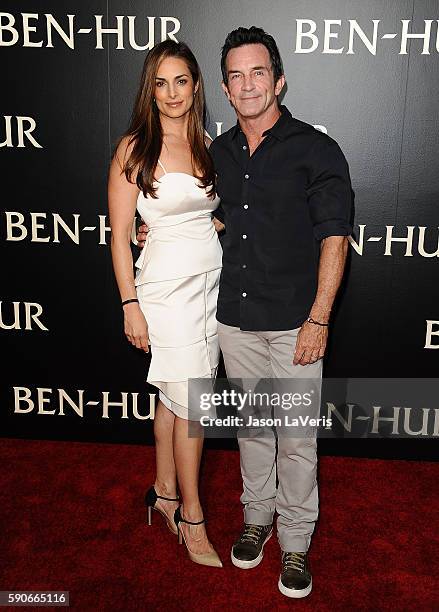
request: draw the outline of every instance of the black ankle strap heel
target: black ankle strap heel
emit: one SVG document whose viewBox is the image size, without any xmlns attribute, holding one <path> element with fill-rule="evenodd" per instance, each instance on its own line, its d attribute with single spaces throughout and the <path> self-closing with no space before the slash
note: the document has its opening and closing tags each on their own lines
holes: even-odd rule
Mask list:
<svg viewBox="0 0 439 612">
<path fill-rule="evenodd" d="M 145 504 L 148 506 L 154 507 L 157 500 L 158 499 L 162 499 L 168 501 L 179 501 L 179 498 L 169 498 L 158 495 L 155 490 L 154 486 L 153 486 L 146 492 L 145 499 Z"/>
<path fill-rule="evenodd" d="M 156 509 L 155 505 L 158 499 L 161 499 L 167 501 L 179 501 L 179 498 L 169 498 L 158 495 L 155 490 L 154 485 L 145 493 L 145 504 L 147 507 L 147 515 L 148 525 L 152 525 L 152 509 Z M 169 529 L 175 534 L 177 533 L 174 526 L 169 523 L 167 517 L 162 513 L 167 523 Z"/>
<path fill-rule="evenodd" d="M 205 523 L 205 519 L 197 522 L 190 521 L 182 518 L 181 513 L 181 506 L 179 506 L 174 513 L 174 521 L 177 527 L 179 543 L 181 544 L 184 542 L 190 559 L 195 562 L 202 565 L 214 567 L 223 567 L 222 563 L 216 551 L 212 549 L 210 552 L 204 553 L 197 553 L 191 552 L 183 532 L 180 527 L 180 523 L 185 523 L 191 525 L 200 525 Z"/>
<path fill-rule="evenodd" d="M 181 506 L 179 506 L 176 510 L 174 514 L 174 521 L 177 527 L 178 532 L 179 544 L 183 544 L 183 537 L 179 525 L 180 522 L 192 525 L 199 525 L 205 523 L 205 519 L 204 518 L 200 521 L 196 522 L 189 521 L 185 519 L 182 518 L 181 513 Z"/>
</svg>

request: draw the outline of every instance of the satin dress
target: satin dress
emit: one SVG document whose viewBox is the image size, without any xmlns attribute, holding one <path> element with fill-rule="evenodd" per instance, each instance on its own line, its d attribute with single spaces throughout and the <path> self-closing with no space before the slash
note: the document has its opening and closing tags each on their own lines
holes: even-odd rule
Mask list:
<svg viewBox="0 0 439 612">
<path fill-rule="evenodd" d="M 215 377 L 219 359 L 219 348 L 217 332 L 216 309 L 220 274 L 222 265 L 222 249 L 212 221 L 212 214 L 219 204 L 219 198 L 210 199 L 195 177 L 186 173 L 167 172 L 159 160 L 164 175 L 156 182 L 157 198 L 146 197 L 140 192 L 137 201 L 137 210 L 149 228 L 144 248 L 136 262 L 135 286 L 141 309 L 147 322 L 151 349 L 151 361 L 146 381 L 159 389 L 159 397 L 168 409 L 181 418 L 191 419 L 188 407 L 188 378 Z"/>
</svg>

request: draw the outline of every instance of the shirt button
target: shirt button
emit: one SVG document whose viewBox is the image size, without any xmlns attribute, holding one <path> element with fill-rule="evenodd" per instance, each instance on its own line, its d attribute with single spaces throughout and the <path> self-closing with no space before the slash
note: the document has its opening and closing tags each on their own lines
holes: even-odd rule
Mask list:
<svg viewBox="0 0 439 612">
<path fill-rule="evenodd" d="M 245 204 L 244 203 L 243 208 L 247 210 L 248 208 L 248 204 Z"/>
<path fill-rule="evenodd" d="M 249 179 L 249 174 L 245 174 L 244 177 L 245 179 Z"/>
<path fill-rule="evenodd" d="M 247 295 L 246 291 L 245 293 L 244 291 L 242 294 L 242 298 L 243 296 L 245 298 Z"/>
<path fill-rule="evenodd" d="M 242 237 L 243 239 L 247 239 L 247 235 L 245 234 L 243 234 Z"/>
<path fill-rule="evenodd" d="M 242 266 L 243 269 L 246 269 L 247 267 L 246 263 L 245 265 L 244 263 Z"/>
<path fill-rule="evenodd" d="M 244 151 L 247 150 L 247 146 L 245 145 L 242 147 Z"/>
</svg>

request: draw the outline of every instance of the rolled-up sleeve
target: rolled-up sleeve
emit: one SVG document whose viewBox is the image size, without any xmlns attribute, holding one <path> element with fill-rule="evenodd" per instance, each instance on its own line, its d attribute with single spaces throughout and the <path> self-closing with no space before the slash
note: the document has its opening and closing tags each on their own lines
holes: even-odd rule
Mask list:
<svg viewBox="0 0 439 612">
<path fill-rule="evenodd" d="M 352 189 L 348 164 L 338 144 L 329 136 L 321 135 L 310 151 L 309 166 L 309 183 L 307 189 L 308 204 L 313 225 L 314 237 L 319 241 L 330 236 L 347 236 L 352 233 L 354 193 Z"/>
</svg>

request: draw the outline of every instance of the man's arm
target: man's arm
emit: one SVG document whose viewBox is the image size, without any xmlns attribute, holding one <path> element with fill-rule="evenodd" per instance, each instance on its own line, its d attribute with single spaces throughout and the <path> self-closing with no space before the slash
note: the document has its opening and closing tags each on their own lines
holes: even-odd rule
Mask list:
<svg viewBox="0 0 439 612">
<path fill-rule="evenodd" d="M 344 271 L 348 247 L 347 236 L 352 232 L 353 202 L 354 194 L 352 190 L 347 162 L 338 144 L 331 138 L 319 135 L 314 146 L 310 151 L 309 172 L 308 200 L 315 239 L 320 241 L 320 254 L 316 297 L 308 316 L 318 323 L 305 321 L 298 335 L 293 363 L 303 365 L 314 362 L 323 357 L 326 349 L 328 334 L 328 327 L 317 323 L 328 324 L 331 311 Z"/>
<path fill-rule="evenodd" d="M 346 236 L 330 236 L 322 240 L 318 274 L 318 286 L 316 296 L 309 315 L 312 319 L 320 323 L 328 323 L 331 310 L 343 276 L 348 248 L 348 241 Z M 324 356 L 328 334 L 328 327 L 305 321 L 299 333 L 293 361 L 294 365 L 305 365 L 313 363 Z"/>
</svg>

